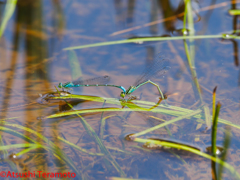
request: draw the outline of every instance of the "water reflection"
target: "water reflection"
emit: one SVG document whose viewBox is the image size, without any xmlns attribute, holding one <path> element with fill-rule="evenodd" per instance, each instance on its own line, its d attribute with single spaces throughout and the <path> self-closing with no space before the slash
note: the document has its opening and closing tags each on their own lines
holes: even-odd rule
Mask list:
<svg viewBox="0 0 240 180">
<path fill-rule="evenodd" d="M 2 103 L 2 108 L 7 109 L 9 105 L 9 101 L 12 95 L 12 91 L 11 89 L 16 78 L 16 70 L 21 63 L 18 60 L 23 57 L 20 52 L 23 48 L 23 52 L 26 57 L 23 67 L 25 79 L 25 84 L 19 84 L 19 87 L 24 88 L 26 96 L 30 96 L 31 92 L 28 88 L 32 86 L 34 80 L 38 79 L 42 79 L 45 83 L 43 88 L 47 90 L 50 89 L 48 72 L 48 68 L 45 60 L 48 56 L 48 48 L 46 39 L 46 35 L 43 30 L 42 19 L 42 6 L 41 1 L 31 1 L 19 0 L 17 4 L 16 13 L 16 21 L 14 25 L 13 32 L 13 49 L 10 60 L 10 68 L 7 74 L 6 81 L 5 89 L 3 90 L 4 94 L 3 95 L 4 99 Z M 4 118 L 7 111 L 1 113 Z"/>
<path fill-rule="evenodd" d="M 182 21 L 183 15 L 184 15 L 185 5 L 184 1 L 180 1 L 178 6 L 179 7 L 175 8 L 170 0 L 164 1 L 159 0 L 155 1 L 151 1 L 150 8 L 151 6 L 150 13 L 150 22 L 146 24 L 143 25 L 133 26 L 134 12 L 134 5 L 135 5 L 134 1 L 128 1 L 128 9 L 127 13 L 128 15 L 126 19 L 123 15 L 124 9 L 123 1 L 119 0 L 113 2 L 115 2 L 115 8 L 117 13 L 116 16 L 117 21 L 115 22 L 120 22 L 120 18 L 122 26 L 125 22 L 129 22 L 131 23 L 127 23 L 129 27 L 128 29 L 121 30 L 112 34 L 111 35 L 111 36 L 115 36 L 120 34 L 138 30 L 142 28 L 149 27 L 149 31 L 151 35 L 158 35 L 162 36 L 162 31 L 160 34 L 158 28 L 157 24 L 163 23 L 163 26 L 167 32 L 173 32 L 177 29 L 179 29 L 180 28 L 176 28 L 176 22 L 178 19 Z M 199 22 L 201 18 L 199 14 L 199 2 L 196 0 L 195 1 L 191 1 L 191 5 L 193 10 L 193 16 L 197 18 L 195 18 L 195 22 Z M 159 21 L 158 12 L 162 13 L 162 17 Z M 122 28 L 126 28 L 123 25 Z"/>
<path fill-rule="evenodd" d="M 26 99 L 26 101 L 30 101 L 30 97 L 38 91 L 38 89 L 49 91 L 52 88 L 50 83 L 49 68 L 50 57 L 53 53 L 49 53 L 49 45 L 48 36 L 46 32 L 46 27 L 43 22 L 45 21 L 43 11 L 43 0 L 18 0 L 17 2 L 12 30 L 7 33 L 6 37 L 10 39 L 11 48 L 10 55 L 6 55 L 7 59 L 1 59 L 7 64 L 9 64 L 9 68 L 6 74 L 5 84 L 2 96 L 3 100 L 1 109 L 8 109 L 10 110 L 1 111 L 1 117 L 7 117 L 9 113 L 12 113 L 9 107 L 14 99 L 17 103 L 20 98 Z M 31 124 L 33 123 L 33 117 L 36 117 L 37 113 L 41 114 L 41 110 L 37 112 L 25 108 L 25 110 L 20 112 L 25 115 L 22 122 L 26 128 L 32 128 Z M 29 170 L 36 167 L 41 168 L 43 171 L 47 165 L 42 162 L 40 165 L 38 161 L 31 161 L 31 163 L 26 163 L 23 168 Z M 59 1 L 52 1 L 57 10 L 61 15 Z M 37 148 L 36 153 L 37 154 L 47 161 L 45 155 L 40 152 Z M 43 132 L 42 125 L 43 124 L 39 123 L 36 131 Z M 33 137 L 29 131 L 25 131 L 24 134 L 27 137 Z M 31 88 L 37 86 L 37 82 L 41 82 L 41 85 L 36 88 Z M 15 160 L 14 155 L 10 156 Z M 60 24 L 57 28 L 62 27 Z"/>
<path fill-rule="evenodd" d="M 239 51 L 238 53 L 239 49 L 238 46 L 238 42 L 232 39 L 231 42 L 232 40 L 233 46 L 233 53 L 235 66 L 237 66 L 238 68 L 239 64 Z M 233 16 L 233 32 L 237 32 L 238 28 L 237 29 L 238 25 L 238 20 L 239 16 Z M 237 9 L 236 4 L 234 3 L 231 4 L 231 9 Z M 239 36 L 240 34 L 239 32 L 235 34 Z"/>
<path fill-rule="evenodd" d="M 201 17 L 199 13 L 200 7 L 199 1 L 197 0 L 192 0 L 191 2 L 192 12 L 195 23 L 199 22 L 201 19 Z M 184 0 L 181 0 L 176 11 L 175 12 L 176 15 L 184 13 L 185 9 L 185 4 Z M 183 21 L 183 16 L 178 16 L 178 20 L 179 19 Z"/>
<path fill-rule="evenodd" d="M 165 19 L 171 17 L 175 15 L 175 11 L 171 3 L 171 1 L 167 0 L 168 1 L 163 1 L 159 0 L 157 1 L 159 6 L 158 6 L 160 10 L 161 13 L 162 11 L 163 19 Z M 163 22 L 165 29 L 169 32 L 171 32 L 175 30 L 175 23 L 177 19 L 169 21 L 165 21 Z M 181 1 L 180 3 L 182 3 Z"/>
</svg>

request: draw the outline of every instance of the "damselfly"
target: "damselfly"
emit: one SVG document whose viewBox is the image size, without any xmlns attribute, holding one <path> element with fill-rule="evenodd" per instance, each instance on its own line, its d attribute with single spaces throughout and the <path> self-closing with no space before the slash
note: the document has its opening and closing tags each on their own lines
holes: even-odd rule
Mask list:
<svg viewBox="0 0 240 180">
<path fill-rule="evenodd" d="M 122 89 L 120 96 L 123 98 L 127 95 L 129 95 L 135 91 L 135 90 L 144 85 L 148 83 L 152 84 L 152 85 L 156 86 L 161 96 L 162 101 L 163 100 L 165 99 L 163 94 L 160 88 L 157 84 L 150 80 L 150 78 L 158 76 L 161 78 L 168 70 L 170 68 L 168 60 L 163 58 L 157 58 L 154 62 L 147 66 L 146 71 L 139 77 L 135 83 L 126 90 L 123 86 L 111 85 L 107 84 L 107 83 L 110 79 L 110 77 L 106 75 L 101 77 L 94 78 L 86 80 L 78 80 L 70 82 L 64 83 L 59 83 L 59 88 L 65 88 L 67 89 L 73 87 L 84 87 L 101 86 L 105 86 L 114 87 Z"/>
<path fill-rule="evenodd" d="M 61 88 L 70 89 L 68 88 L 75 87 L 89 87 L 96 86 L 94 87 L 101 86 L 105 86 L 116 87 L 122 89 L 124 92 L 125 90 L 125 88 L 121 86 L 113 85 L 106 84 L 109 82 L 110 78 L 108 75 L 106 75 L 104 76 L 98 77 L 90 79 L 84 80 L 80 79 L 75 81 L 69 82 L 62 84 L 64 83 L 59 83 L 58 87 Z"/>
<path fill-rule="evenodd" d="M 166 59 L 160 57 L 147 66 L 146 71 L 137 79 L 135 83 L 126 90 L 122 88 L 121 89 L 123 90 L 120 95 L 120 96 L 124 98 L 126 95 L 130 95 L 132 93 L 137 89 L 142 86 L 148 83 L 152 84 L 152 85 L 156 86 L 161 96 L 162 100 L 164 100 L 165 99 L 163 94 L 160 88 L 157 84 L 150 80 L 150 78 L 155 77 L 157 76 L 161 78 L 165 76 L 164 75 L 168 70 L 170 68 L 169 63 L 170 62 Z"/>
</svg>

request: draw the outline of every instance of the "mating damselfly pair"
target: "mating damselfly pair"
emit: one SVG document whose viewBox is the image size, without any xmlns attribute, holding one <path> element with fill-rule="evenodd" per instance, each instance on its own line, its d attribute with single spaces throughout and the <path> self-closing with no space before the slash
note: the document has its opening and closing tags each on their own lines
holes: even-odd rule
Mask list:
<svg viewBox="0 0 240 180">
<path fill-rule="evenodd" d="M 65 88 L 67 89 L 73 87 L 89 87 L 96 86 L 94 87 L 100 86 L 104 86 L 120 88 L 122 91 L 120 95 L 123 99 L 126 95 L 129 95 L 135 91 L 135 90 L 144 85 L 148 83 L 152 84 L 152 85 L 156 86 L 161 96 L 162 101 L 163 100 L 165 99 L 163 94 L 159 86 L 155 83 L 150 80 L 150 78 L 158 76 L 159 77 L 163 77 L 166 73 L 170 67 L 169 64 L 169 60 L 161 58 L 158 58 L 149 65 L 146 67 L 146 71 L 137 79 L 135 83 L 126 90 L 123 86 L 114 85 L 106 84 L 110 81 L 110 77 L 106 75 L 101 77 L 94 78 L 86 80 L 78 80 L 70 82 L 64 83 L 59 83 L 59 88 Z"/>
</svg>

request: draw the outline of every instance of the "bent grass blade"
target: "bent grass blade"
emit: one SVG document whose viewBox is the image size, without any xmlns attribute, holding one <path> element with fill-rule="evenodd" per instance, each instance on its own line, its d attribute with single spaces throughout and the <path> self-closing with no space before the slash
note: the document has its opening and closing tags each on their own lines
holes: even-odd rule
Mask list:
<svg viewBox="0 0 240 180">
<path fill-rule="evenodd" d="M 134 142 L 147 143 L 151 143 L 156 144 L 162 146 L 169 147 L 177 149 L 179 149 L 191 152 L 198 155 L 206 158 L 218 163 L 223 166 L 227 169 L 234 175 L 239 179 L 240 179 L 240 176 L 236 170 L 229 164 L 225 162 L 218 158 L 217 158 L 195 149 L 196 148 L 192 148 L 188 146 L 186 146 L 181 144 L 181 145 L 169 142 L 153 140 L 149 140 L 138 138 L 134 138 L 133 140 Z"/>
</svg>

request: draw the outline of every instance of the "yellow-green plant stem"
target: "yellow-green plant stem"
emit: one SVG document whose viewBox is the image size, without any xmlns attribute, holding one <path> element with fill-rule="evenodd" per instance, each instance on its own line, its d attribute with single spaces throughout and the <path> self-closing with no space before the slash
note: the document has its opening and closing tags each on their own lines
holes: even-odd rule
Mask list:
<svg viewBox="0 0 240 180">
<path fill-rule="evenodd" d="M 229 38 L 222 35 L 198 35 L 196 36 L 187 36 L 169 37 L 162 37 L 144 38 L 140 38 L 124 40 L 112 41 L 98 43 L 90 44 L 86 45 L 76 46 L 65 48 L 62 50 L 69 50 L 80 49 L 94 47 L 105 46 L 109 45 L 113 45 L 129 43 L 138 43 L 140 41 L 144 42 L 159 41 L 179 40 L 194 39 L 201 39 L 218 38 L 227 38 L 227 39 Z M 233 38 L 237 38 L 237 36 L 235 37 L 231 37 Z"/>
<path fill-rule="evenodd" d="M 44 118 L 55 118 L 64 116 L 71 115 L 78 113 L 82 114 L 87 113 L 93 113 L 107 111 L 109 112 L 114 111 L 118 112 L 121 111 L 148 111 L 156 113 L 169 115 L 174 116 L 182 116 L 190 113 L 194 111 L 195 110 L 192 110 L 175 106 L 171 106 L 167 107 L 161 104 L 157 107 L 153 109 L 148 109 L 157 104 L 153 102 L 146 101 L 134 100 L 135 101 L 131 101 L 131 103 L 127 102 L 124 102 L 126 106 L 130 107 L 128 108 L 108 108 L 100 109 L 102 108 L 92 109 L 87 109 L 79 110 L 75 111 L 75 113 L 72 111 L 69 112 L 69 115 L 67 112 L 59 113 L 47 116 Z M 106 101 L 106 103 L 122 106 L 122 105 L 119 101 L 119 99 L 90 96 L 80 95 L 70 95 L 72 96 L 59 97 L 55 97 L 51 99 L 71 99 L 71 97 L 75 99 L 80 99 L 93 101 L 98 102 L 102 102 Z M 219 118 L 218 117 L 218 121 L 223 124 L 224 124 L 240 129 L 240 126 L 229 121 Z M 202 119 L 202 114 L 198 114 L 193 116 L 193 117 L 198 119 Z M 140 106 L 136 106 L 134 103 L 138 104 Z M 210 119 L 212 119 L 212 116 L 210 116 Z"/>
<path fill-rule="evenodd" d="M 2 21 L 0 27 L 0 38 L 4 32 L 4 31 L 6 28 L 7 24 L 9 20 L 12 16 L 16 7 L 17 1 L 18 0 L 7 0 L 6 7 L 5 5 L 4 13 L 2 19 Z"/>
<path fill-rule="evenodd" d="M 212 129 L 212 135 L 211 148 L 212 156 L 216 158 L 217 157 L 216 153 L 217 149 L 216 140 L 217 142 L 217 131 L 218 117 L 220 110 L 221 105 L 219 102 L 216 106 L 216 111 L 214 115 Z M 213 179 L 217 179 L 215 180 L 219 179 L 217 177 L 216 166 L 214 161 L 212 161 L 212 171 Z"/>
<path fill-rule="evenodd" d="M 182 116 L 176 118 L 163 123 L 153 127 L 141 132 L 137 133 L 131 136 L 133 137 L 137 137 L 141 135 L 143 135 L 147 133 L 151 132 L 167 125 L 184 119 L 195 115 L 201 113 L 201 111 L 203 110 L 199 109 L 195 111 L 186 115 Z"/>
<path fill-rule="evenodd" d="M 216 97 L 216 91 L 217 87 L 215 87 L 213 91 L 213 95 L 212 108 L 212 113 L 213 117 L 212 115 L 212 122 L 214 119 L 215 115 L 215 111 Z"/>
</svg>

